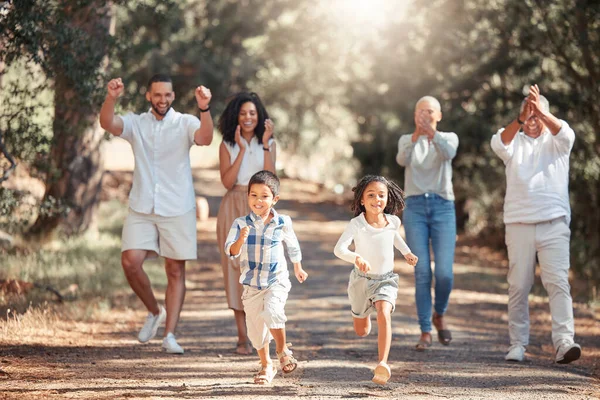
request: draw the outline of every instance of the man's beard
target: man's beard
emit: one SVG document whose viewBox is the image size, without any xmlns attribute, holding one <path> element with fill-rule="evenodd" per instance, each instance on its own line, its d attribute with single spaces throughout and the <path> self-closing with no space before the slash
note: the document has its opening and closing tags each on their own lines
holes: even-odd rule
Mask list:
<svg viewBox="0 0 600 400">
<path fill-rule="evenodd" d="M 171 107 L 171 103 L 168 103 L 165 111 L 164 112 L 160 112 L 157 106 L 156 107 L 154 103 L 151 103 L 151 106 L 155 113 L 161 116 L 165 116 L 167 114 Z"/>
</svg>

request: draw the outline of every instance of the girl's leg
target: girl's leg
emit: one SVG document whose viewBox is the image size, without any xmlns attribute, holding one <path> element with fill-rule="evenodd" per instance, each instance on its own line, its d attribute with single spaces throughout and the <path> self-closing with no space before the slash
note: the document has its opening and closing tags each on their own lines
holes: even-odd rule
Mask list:
<svg viewBox="0 0 600 400">
<path fill-rule="evenodd" d="M 377 311 L 378 337 L 378 348 L 379 362 L 383 362 L 387 364 L 389 353 L 390 351 L 392 335 L 391 318 L 392 305 L 387 301 L 381 300 L 374 303 Z"/>
<path fill-rule="evenodd" d="M 354 329 L 356 334 L 361 337 L 365 337 L 368 336 L 371 330 L 371 323 L 370 316 L 368 316 L 364 318 L 358 318 L 354 317 L 353 320 Z"/>
</svg>

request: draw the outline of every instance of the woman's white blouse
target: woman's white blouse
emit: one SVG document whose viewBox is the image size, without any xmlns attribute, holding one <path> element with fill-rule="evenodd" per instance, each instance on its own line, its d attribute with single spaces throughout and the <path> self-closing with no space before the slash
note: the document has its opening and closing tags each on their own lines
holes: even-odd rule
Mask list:
<svg viewBox="0 0 600 400">
<path fill-rule="evenodd" d="M 244 155 L 237 177 L 236 185 L 248 185 L 250 179 L 255 173 L 264 169 L 264 156 L 271 156 L 271 153 L 263 150 L 263 144 L 259 142 L 257 137 L 253 136 L 249 144 L 243 137 L 240 139 L 247 142 L 247 149 Z M 232 165 L 236 159 L 240 151 L 240 149 L 236 142 L 233 146 L 224 141 L 224 143 L 230 155 L 230 165 Z M 271 137 L 269 141 L 269 147 L 272 147 L 274 141 Z"/>
</svg>

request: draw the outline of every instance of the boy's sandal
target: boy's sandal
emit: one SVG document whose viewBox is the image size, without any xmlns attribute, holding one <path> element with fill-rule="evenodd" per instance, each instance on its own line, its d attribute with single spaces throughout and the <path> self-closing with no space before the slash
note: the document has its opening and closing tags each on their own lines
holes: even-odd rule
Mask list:
<svg viewBox="0 0 600 400">
<path fill-rule="evenodd" d="M 275 376 L 277 371 L 271 362 L 266 365 L 261 364 L 261 368 L 258 373 L 254 377 L 254 383 L 260 385 L 270 384 Z"/>
<path fill-rule="evenodd" d="M 421 338 L 420 338 L 418 342 L 415 347 L 417 351 L 421 351 L 421 352 L 426 350 L 433 345 L 431 339 L 428 341 Z"/>
<path fill-rule="evenodd" d="M 438 336 L 438 339 L 440 343 L 446 346 L 448 346 L 452 340 L 452 335 L 450 330 L 446 329 L 438 329 L 438 325 L 439 321 L 442 316 L 436 313 L 434 313 L 432 320 L 433 323 L 436 328 Z"/>
<path fill-rule="evenodd" d="M 252 355 L 253 352 L 251 343 L 248 341 L 244 341 L 246 342 L 237 342 L 236 347 L 235 353 L 241 355 Z"/>
<path fill-rule="evenodd" d="M 374 371 L 374 375 L 372 379 L 373 382 L 377 384 L 384 385 L 385 385 L 391 376 L 391 370 L 388 364 L 382 361 L 377 366 Z"/>
<path fill-rule="evenodd" d="M 293 372 L 297 367 L 297 360 L 293 356 L 293 352 L 287 347 L 291 347 L 291 343 L 287 343 L 285 349 L 281 352 L 277 354 L 283 373 L 287 374 Z"/>
</svg>

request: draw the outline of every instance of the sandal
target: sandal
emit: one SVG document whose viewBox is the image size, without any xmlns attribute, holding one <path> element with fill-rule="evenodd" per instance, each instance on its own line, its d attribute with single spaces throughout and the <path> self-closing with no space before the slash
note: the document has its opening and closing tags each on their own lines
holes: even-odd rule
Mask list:
<svg viewBox="0 0 600 400">
<path fill-rule="evenodd" d="M 234 352 L 235 354 L 244 355 L 252 355 L 253 352 L 251 343 L 249 341 L 245 341 L 243 342 L 237 342 L 236 346 L 236 350 Z"/>
<path fill-rule="evenodd" d="M 285 349 L 281 352 L 277 354 L 280 364 L 283 373 L 287 374 L 293 372 L 297 367 L 297 360 L 293 356 L 293 352 L 288 348 L 291 347 L 291 343 L 287 343 Z"/>
<path fill-rule="evenodd" d="M 375 384 L 385 385 L 391 376 L 391 370 L 388 364 L 382 361 L 377 366 L 374 371 L 374 376 L 372 380 Z"/>
<path fill-rule="evenodd" d="M 431 336 L 429 336 L 429 340 L 425 340 L 421 337 L 420 337 L 418 342 L 415 347 L 417 351 L 421 351 L 421 352 L 426 350 L 430 347 L 432 346 L 432 341 Z"/>
<path fill-rule="evenodd" d="M 275 376 L 277 371 L 273 365 L 271 361 L 265 365 L 261 364 L 261 368 L 258 373 L 254 377 L 254 383 L 259 385 L 263 385 L 270 384 Z"/>
<path fill-rule="evenodd" d="M 447 346 L 449 345 L 452 339 L 452 335 L 450 330 L 446 329 L 441 329 L 440 330 L 441 326 L 440 320 L 443 316 L 436 313 L 434 313 L 432 320 L 433 323 L 437 330 L 438 335 L 438 339 L 441 344 Z M 437 328 L 439 324 L 440 328 Z"/>
</svg>

